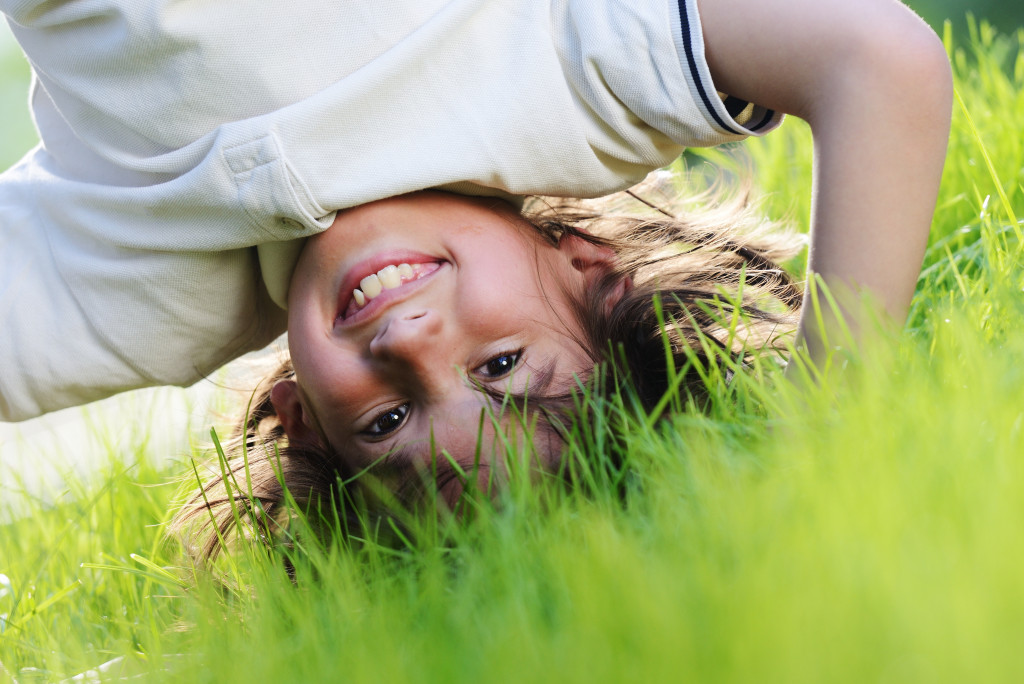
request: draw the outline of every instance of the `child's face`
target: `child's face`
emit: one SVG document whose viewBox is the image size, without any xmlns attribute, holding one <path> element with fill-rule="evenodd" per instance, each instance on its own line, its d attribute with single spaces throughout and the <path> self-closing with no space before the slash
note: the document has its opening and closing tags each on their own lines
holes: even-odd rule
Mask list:
<svg viewBox="0 0 1024 684">
<path fill-rule="evenodd" d="M 493 400 L 481 387 L 537 396 L 568 392 L 575 373 L 590 371 L 592 364 L 578 343 L 581 333 L 566 292 L 581 292 L 595 271 L 608 266 L 610 253 L 574 238 L 569 248 L 555 248 L 541 239 L 535 229 L 502 202 L 426 192 L 376 202 L 342 212 L 329 230 L 309 240 L 298 262 L 289 293 L 289 343 L 296 381 L 274 388 L 274 401 L 290 439 L 323 439 L 354 468 L 368 467 L 387 454 L 391 468 L 414 467 L 429 462 L 433 438 L 437 454 L 443 448 L 457 459 L 472 459 L 480 429 L 481 407 Z M 546 438 L 537 447 L 548 466 L 558 456 L 559 440 Z M 384 275 L 384 289 L 372 298 L 379 285 L 363 279 L 388 267 L 402 265 L 398 274 Z M 494 448 L 494 432 L 485 426 L 482 452 L 486 457 Z"/>
</svg>

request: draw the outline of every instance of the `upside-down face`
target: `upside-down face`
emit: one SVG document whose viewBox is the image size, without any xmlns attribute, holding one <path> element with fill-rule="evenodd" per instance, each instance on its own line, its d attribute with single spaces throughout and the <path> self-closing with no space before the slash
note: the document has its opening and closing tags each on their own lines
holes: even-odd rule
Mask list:
<svg viewBox="0 0 1024 684">
<path fill-rule="evenodd" d="M 559 395 L 570 391 L 575 374 L 588 375 L 594 362 L 583 347 L 578 316 L 570 301 L 612 265 L 613 253 L 577 238 L 564 238 L 557 248 L 541 238 L 536 229 L 504 202 L 433 192 L 424 192 L 383 200 L 341 212 L 331 228 L 307 242 L 292 279 L 289 297 L 289 345 L 295 372 L 295 381 L 284 381 L 274 388 L 273 400 L 291 441 L 316 440 L 341 456 L 349 468 L 420 469 L 443 449 L 458 461 L 472 462 L 479 444 L 485 461 L 500 448 L 498 431 L 480 415 L 486 404 L 499 405 L 502 393 L 532 396 Z M 549 431 L 538 429 L 534 437 L 543 467 L 556 465 L 562 442 Z M 506 413 L 498 422 L 514 423 Z"/>
</svg>

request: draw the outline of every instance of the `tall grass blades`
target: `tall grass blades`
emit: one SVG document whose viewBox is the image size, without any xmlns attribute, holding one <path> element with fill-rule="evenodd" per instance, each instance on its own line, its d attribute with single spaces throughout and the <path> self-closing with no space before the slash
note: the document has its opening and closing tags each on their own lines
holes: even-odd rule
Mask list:
<svg viewBox="0 0 1024 684">
<path fill-rule="evenodd" d="M 69 486 L 56 503 L 21 502 L 0 529 L 0 680 L 57 681 L 94 669 L 98 678 L 142 674 L 150 681 L 544 682 L 695 681 L 708 682 L 943 682 L 1024 680 L 1024 581 L 1024 458 L 1024 300 L 1019 219 L 1024 218 L 1024 35 L 1002 36 L 976 21 L 968 48 L 953 53 L 958 101 L 937 217 L 907 330 L 902 336 L 840 360 L 846 371 L 823 375 L 816 387 L 797 390 L 784 379 L 778 357 L 766 355 L 742 367 L 726 353 L 697 360 L 708 395 L 698 401 L 681 391 L 665 398 L 666 419 L 650 420 L 625 393 L 582 391 L 575 400 L 586 421 L 562 426 L 568 438 L 565 472 L 539 476 L 526 446 L 509 439 L 509 481 L 495 497 L 480 492 L 458 504 L 458 516 L 437 501 L 429 514 L 372 518 L 326 539 L 318 532 L 347 525 L 330 504 L 288 516 L 285 544 L 238 551 L 220 580 L 191 567 L 158 527 L 171 511 L 175 478 L 189 468 L 156 467 L 156 454 L 140 453 L 133 468 L 116 465 Z M 742 147 L 687 155 L 690 170 L 710 161 L 735 175 L 752 166 L 762 211 L 800 225 L 809 212 L 810 142 L 806 125 L 791 120 L 781 130 Z M 727 308 L 706 311 L 736 329 Z M 244 469 L 235 472 L 235 490 L 247 492 Z M 476 483 L 474 469 L 462 464 L 457 476 Z M 235 524 L 244 530 L 248 513 L 240 501 Z M 614 373 L 595 380 L 615 388 Z"/>
</svg>

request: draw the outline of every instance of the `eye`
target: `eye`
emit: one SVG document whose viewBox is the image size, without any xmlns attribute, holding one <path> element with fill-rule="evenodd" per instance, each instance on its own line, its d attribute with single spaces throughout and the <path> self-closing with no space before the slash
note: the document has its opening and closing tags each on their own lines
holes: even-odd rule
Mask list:
<svg viewBox="0 0 1024 684">
<path fill-rule="evenodd" d="M 410 408 L 408 402 L 388 409 L 382 412 L 375 417 L 367 429 L 363 430 L 363 433 L 373 438 L 380 438 L 388 435 L 400 428 L 404 423 L 409 413 Z"/>
<path fill-rule="evenodd" d="M 480 375 L 484 376 L 488 379 L 499 379 L 511 373 L 514 368 L 518 366 L 523 356 L 523 348 L 513 352 L 504 352 L 493 357 L 477 368 L 476 372 Z"/>
</svg>

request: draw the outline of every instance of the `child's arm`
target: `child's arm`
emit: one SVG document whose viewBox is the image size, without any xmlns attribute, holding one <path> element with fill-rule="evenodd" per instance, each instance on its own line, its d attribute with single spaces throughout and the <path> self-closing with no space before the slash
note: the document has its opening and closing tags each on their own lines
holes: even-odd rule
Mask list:
<svg viewBox="0 0 1024 684">
<path fill-rule="evenodd" d="M 822 276 L 832 291 L 846 301 L 846 318 L 855 331 L 864 312 L 856 308 L 856 296 L 868 293 L 897 324 L 903 324 L 916 283 L 934 209 L 949 132 L 952 92 L 949 64 L 942 43 L 919 18 L 896 0 L 778 0 L 703 0 L 700 5 L 708 61 L 717 87 L 728 94 L 798 116 L 809 123 L 813 132 L 815 161 L 809 270 Z M 823 360 L 822 333 L 829 334 L 829 347 L 837 343 L 834 329 L 819 330 L 809 306 L 805 306 L 800 335 L 816 359 Z"/>
</svg>

